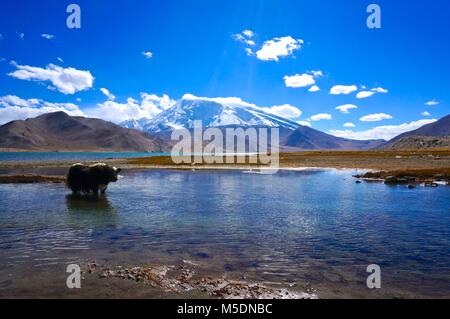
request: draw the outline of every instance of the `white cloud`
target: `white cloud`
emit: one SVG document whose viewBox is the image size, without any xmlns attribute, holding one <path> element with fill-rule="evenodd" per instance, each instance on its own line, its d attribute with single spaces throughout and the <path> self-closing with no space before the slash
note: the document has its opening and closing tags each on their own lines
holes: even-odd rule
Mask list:
<svg viewBox="0 0 450 319">
<path fill-rule="evenodd" d="M 297 88 L 310 86 L 315 84 L 315 78 L 320 77 L 323 75 L 323 71 L 317 70 L 319 71 L 310 71 L 306 73 L 302 74 L 298 74 L 290 76 L 285 75 L 283 79 L 284 79 L 286 87 Z M 315 92 L 319 89 L 316 85 L 314 89 L 310 89 L 311 92 Z"/>
<path fill-rule="evenodd" d="M 434 106 L 439 104 L 439 100 L 438 102 L 436 99 L 432 99 L 434 100 L 427 101 L 425 104 L 429 106 Z"/>
<path fill-rule="evenodd" d="M 250 30 L 247 29 L 247 30 L 242 31 L 242 34 L 249 38 L 252 38 L 254 36 L 254 32 Z"/>
<path fill-rule="evenodd" d="M 269 113 L 275 114 L 275 115 L 289 119 L 292 119 L 300 117 L 302 113 L 303 112 L 296 107 L 289 104 L 285 104 L 283 105 L 277 106 L 273 106 L 269 108 L 267 107 L 261 108 L 265 111 Z"/>
<path fill-rule="evenodd" d="M 22 120 L 38 116 L 47 113 L 63 111 L 72 116 L 84 116 L 84 113 L 79 109 L 77 105 L 70 103 L 55 103 L 49 102 L 39 99 L 25 99 L 12 95 L 0 97 L 0 125 L 1 125 L 14 120 Z"/>
<path fill-rule="evenodd" d="M 107 97 L 109 101 L 114 101 L 115 99 L 115 97 L 108 89 L 104 88 L 100 88 L 100 91 Z"/>
<path fill-rule="evenodd" d="M 427 111 L 425 111 L 421 113 L 421 115 L 427 117 L 432 115 Z"/>
<path fill-rule="evenodd" d="M 315 80 L 313 76 L 314 75 L 306 74 L 295 74 L 297 75 L 289 76 L 285 76 L 284 79 L 286 87 L 297 88 L 302 87 L 306 87 L 315 84 Z"/>
<path fill-rule="evenodd" d="M 57 57 L 57 60 L 62 63 L 64 63 L 64 61 L 61 57 Z"/>
<path fill-rule="evenodd" d="M 379 88 L 373 88 L 371 91 L 378 93 L 388 93 L 388 90 L 381 87 L 377 87 Z"/>
<path fill-rule="evenodd" d="M 379 88 L 374 88 L 369 91 L 365 91 L 357 92 L 359 93 L 355 96 L 359 99 L 367 98 L 372 96 L 377 93 L 388 93 L 388 90 L 381 87 L 377 87 Z"/>
<path fill-rule="evenodd" d="M 38 104 L 38 100 L 36 99 L 30 99 L 26 100 L 14 95 L 6 95 L 8 96 L 4 96 L 0 97 L 0 106 L 7 107 L 15 106 L 24 107 L 32 107 L 37 104 Z"/>
<path fill-rule="evenodd" d="M 50 89 L 55 88 L 60 92 L 64 94 L 73 94 L 77 92 L 89 89 L 93 86 L 94 78 L 90 72 L 91 71 L 86 71 L 78 70 L 72 67 L 66 68 L 50 64 L 45 68 L 36 67 L 23 65 L 19 65 L 13 62 L 12 64 L 19 70 L 17 70 L 7 75 L 18 79 L 32 81 L 49 81 L 54 85 L 49 87 Z"/>
<path fill-rule="evenodd" d="M 355 124 L 351 123 L 352 122 L 348 122 L 343 125 L 345 127 L 349 127 L 353 128 L 356 127 Z"/>
<path fill-rule="evenodd" d="M 2 34 L 0 34 L 0 40 L 3 40 L 4 38 Z"/>
<path fill-rule="evenodd" d="M 350 113 L 349 110 L 353 109 L 357 109 L 358 107 L 358 106 L 351 104 L 346 104 L 344 105 L 343 105 L 336 107 L 336 109 L 345 114 L 349 114 Z"/>
<path fill-rule="evenodd" d="M 329 114 L 323 113 L 319 114 L 317 114 L 312 116 L 307 120 L 310 121 L 314 121 L 327 120 L 331 120 L 332 118 L 333 117 Z"/>
<path fill-rule="evenodd" d="M 25 34 L 23 33 L 19 33 L 17 30 L 16 32 L 17 36 L 21 39 L 23 40 L 25 36 Z"/>
<path fill-rule="evenodd" d="M 155 110 L 156 113 L 159 113 L 170 108 L 176 104 L 176 101 L 171 99 L 168 95 L 164 94 L 161 97 L 155 94 L 151 94 L 143 92 L 140 95 L 142 99 L 141 103 L 144 108 Z"/>
<path fill-rule="evenodd" d="M 290 36 L 284 36 L 286 37 L 275 38 L 271 40 L 265 41 L 261 49 L 256 52 L 256 56 L 259 60 L 266 61 L 279 61 L 279 58 L 288 56 L 293 55 L 294 51 L 295 51 L 301 48 L 301 44 L 303 44 L 303 40 L 295 39 Z"/>
<path fill-rule="evenodd" d="M 238 41 L 246 44 L 250 46 L 254 46 L 256 43 L 253 41 L 255 40 L 247 39 L 240 34 L 236 34 L 235 36 L 234 34 L 234 39 Z"/>
<path fill-rule="evenodd" d="M 370 97 L 375 94 L 375 92 L 367 91 L 360 91 L 362 92 L 358 92 L 356 96 L 359 99 L 367 98 Z"/>
<path fill-rule="evenodd" d="M 424 125 L 436 122 L 436 119 L 424 119 L 422 120 L 414 121 L 409 123 L 405 123 L 398 125 L 379 126 L 365 131 L 355 132 L 351 130 L 330 130 L 329 133 L 335 136 L 359 140 L 378 139 L 382 139 L 389 140 L 403 133 L 417 129 Z"/>
<path fill-rule="evenodd" d="M 312 127 L 312 123 L 311 123 L 307 121 L 297 121 L 297 123 L 303 126 Z"/>
<path fill-rule="evenodd" d="M 351 85 L 347 86 L 343 85 L 336 85 L 331 88 L 329 93 L 333 95 L 348 94 L 349 94 L 357 90 L 357 89 L 356 85 Z"/>
<path fill-rule="evenodd" d="M 308 91 L 311 92 L 315 92 L 320 91 L 320 89 L 317 85 L 313 85 L 313 87 L 312 85 Z"/>
<path fill-rule="evenodd" d="M 54 35 L 43 33 L 45 34 L 41 34 L 42 37 L 49 40 L 54 39 L 55 37 Z"/>
<path fill-rule="evenodd" d="M 259 108 L 255 104 L 249 103 L 242 100 L 241 98 L 237 97 L 217 97 L 213 98 L 205 97 L 198 97 L 192 94 L 187 93 L 183 95 L 182 99 L 187 100 L 201 100 L 210 101 L 225 105 L 226 106 L 250 107 Z"/>
<path fill-rule="evenodd" d="M 250 46 L 254 46 L 256 43 L 252 39 L 254 35 L 254 32 L 250 30 L 245 30 L 240 33 L 232 35 L 233 39 L 240 42 L 244 43 Z"/>
<path fill-rule="evenodd" d="M 360 121 L 367 122 L 374 122 L 383 120 L 387 119 L 391 119 L 393 118 L 391 115 L 383 113 L 377 113 L 375 114 L 371 114 L 364 116 L 360 118 Z"/>
<path fill-rule="evenodd" d="M 145 51 L 141 53 L 143 54 L 141 55 L 143 55 L 148 59 L 154 58 L 153 57 L 153 53 L 149 51 Z"/>
<path fill-rule="evenodd" d="M 254 54 L 253 50 L 250 48 L 245 48 L 245 51 L 248 56 L 253 56 Z"/>
<path fill-rule="evenodd" d="M 127 99 L 126 103 L 120 103 L 110 100 L 97 105 L 97 106 L 85 111 L 89 116 L 99 118 L 116 123 L 120 123 L 127 120 L 134 119 L 151 118 L 172 106 L 175 105 L 176 102 L 166 95 L 160 96 L 162 97 L 152 94 L 140 93 L 141 101 L 139 102 L 132 98 Z"/>
</svg>

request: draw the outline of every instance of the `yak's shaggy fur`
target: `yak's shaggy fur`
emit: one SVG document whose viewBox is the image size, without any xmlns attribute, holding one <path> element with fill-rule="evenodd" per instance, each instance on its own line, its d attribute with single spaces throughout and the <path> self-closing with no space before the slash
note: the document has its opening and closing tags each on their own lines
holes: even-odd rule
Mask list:
<svg viewBox="0 0 450 319">
<path fill-rule="evenodd" d="M 89 166 L 81 164 L 74 164 L 69 170 L 67 177 L 67 184 L 74 194 L 81 192 L 86 194 L 92 192 L 97 195 L 99 190 L 104 194 L 110 182 L 116 182 L 118 179 L 118 175 L 121 170 L 120 168 L 111 167 L 103 163 L 99 163 Z"/>
</svg>

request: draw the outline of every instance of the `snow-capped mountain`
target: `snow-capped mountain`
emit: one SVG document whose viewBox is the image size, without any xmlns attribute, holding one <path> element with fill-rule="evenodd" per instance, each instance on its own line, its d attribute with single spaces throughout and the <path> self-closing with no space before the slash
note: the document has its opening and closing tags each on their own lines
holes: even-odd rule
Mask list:
<svg viewBox="0 0 450 319">
<path fill-rule="evenodd" d="M 297 129 L 300 125 L 292 121 L 264 111 L 263 109 L 249 104 L 239 103 L 220 103 L 207 99 L 195 98 L 197 99 L 182 99 L 177 104 L 161 113 L 152 119 L 131 120 L 123 123 L 121 125 L 128 128 L 132 128 L 153 133 L 168 131 L 184 128 L 194 128 L 194 121 L 201 120 L 203 127 L 221 127 L 228 126 L 251 127 L 276 127 L 287 128 L 291 130 Z"/>
<path fill-rule="evenodd" d="M 145 131 L 145 125 L 151 120 L 144 118 L 138 120 L 134 119 L 131 119 L 123 122 L 119 125 L 125 128 L 138 130 L 141 131 Z"/>
<path fill-rule="evenodd" d="M 201 120 L 204 128 L 213 127 L 221 128 L 230 126 L 241 127 L 276 127 L 280 129 L 280 146 L 286 150 L 311 149 L 338 149 L 359 150 L 375 148 L 385 141 L 381 140 L 369 141 L 357 141 L 336 137 L 299 124 L 288 119 L 269 113 L 263 108 L 231 98 L 221 99 L 195 98 L 183 98 L 173 106 L 151 119 L 130 120 L 122 123 L 122 126 L 139 130 L 162 137 L 166 137 L 168 132 L 182 128 L 193 129 L 195 120 Z"/>
</svg>

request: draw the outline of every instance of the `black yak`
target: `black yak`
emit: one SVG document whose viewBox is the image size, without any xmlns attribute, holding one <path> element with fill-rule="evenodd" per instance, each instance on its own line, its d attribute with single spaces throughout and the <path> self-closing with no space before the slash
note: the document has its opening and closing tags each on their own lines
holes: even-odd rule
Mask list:
<svg viewBox="0 0 450 319">
<path fill-rule="evenodd" d="M 86 193 L 94 192 L 94 194 L 98 194 L 99 189 L 103 195 L 104 194 L 110 182 L 116 182 L 118 179 L 118 175 L 121 170 L 120 168 L 111 167 L 102 163 L 99 163 L 89 166 L 78 164 L 73 165 L 69 170 L 67 177 L 67 184 L 74 194 L 81 192 Z"/>
</svg>

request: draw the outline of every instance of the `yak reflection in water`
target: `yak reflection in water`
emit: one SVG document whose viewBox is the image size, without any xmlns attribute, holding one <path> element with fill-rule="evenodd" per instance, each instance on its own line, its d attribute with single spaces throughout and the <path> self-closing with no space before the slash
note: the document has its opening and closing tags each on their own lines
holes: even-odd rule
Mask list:
<svg viewBox="0 0 450 319">
<path fill-rule="evenodd" d="M 115 209 L 111 204 L 106 195 L 97 196 L 91 195 L 79 195 L 71 194 L 66 196 L 66 201 L 69 212 L 78 213 L 115 213 Z"/>
</svg>

